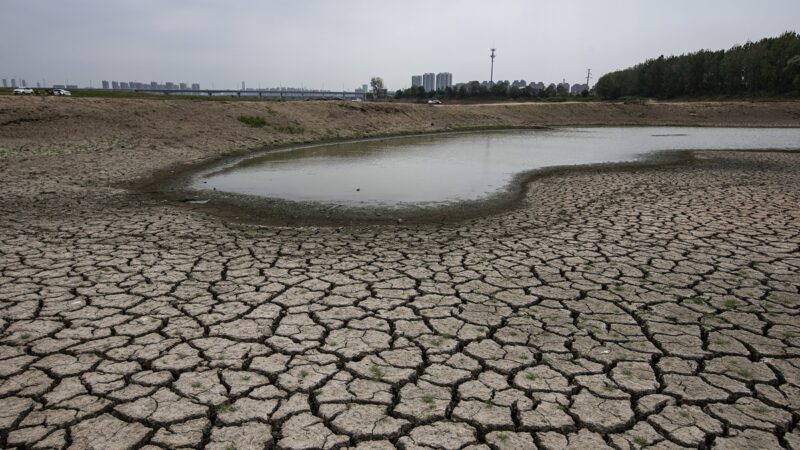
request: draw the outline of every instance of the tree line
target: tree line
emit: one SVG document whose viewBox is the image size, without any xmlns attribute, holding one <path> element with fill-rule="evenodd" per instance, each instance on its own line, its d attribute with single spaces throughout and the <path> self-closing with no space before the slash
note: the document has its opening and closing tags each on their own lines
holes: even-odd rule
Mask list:
<svg viewBox="0 0 800 450">
<path fill-rule="evenodd" d="M 659 57 L 626 69 L 606 74 L 599 79 L 595 87 L 596 94 L 605 99 L 616 99 L 622 97 L 647 97 L 664 99 L 685 97 L 740 96 L 751 97 L 766 96 L 800 96 L 800 36 L 794 32 L 786 32 L 778 37 L 768 38 L 723 50 L 715 51 L 704 50 L 679 56 Z"/>
<path fill-rule="evenodd" d="M 498 99 L 505 98 L 518 99 L 527 98 L 550 99 L 565 98 L 569 96 L 569 89 L 564 85 L 551 84 L 543 89 L 535 89 L 530 86 L 519 87 L 513 86 L 507 81 L 499 81 L 490 85 L 474 81 L 454 87 L 448 87 L 444 89 L 432 91 L 427 91 L 421 86 L 413 86 L 404 90 L 400 89 L 395 90 L 394 99 Z M 581 96 L 586 97 L 590 94 L 586 90 Z"/>
</svg>

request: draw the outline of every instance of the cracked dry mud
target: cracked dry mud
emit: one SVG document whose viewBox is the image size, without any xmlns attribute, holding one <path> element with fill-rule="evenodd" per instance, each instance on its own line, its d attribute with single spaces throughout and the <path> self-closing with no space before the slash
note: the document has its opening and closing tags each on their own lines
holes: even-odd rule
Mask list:
<svg viewBox="0 0 800 450">
<path fill-rule="evenodd" d="M 582 171 L 532 181 L 524 207 L 495 216 L 447 225 L 333 228 L 283 228 L 236 225 L 186 209 L 129 201 L 86 198 L 50 209 L 4 206 L 0 244 L 0 446 L 7 449 L 335 449 L 690 449 L 800 449 L 800 155 L 787 153 L 697 153 L 700 163 L 651 169 Z"/>
</svg>

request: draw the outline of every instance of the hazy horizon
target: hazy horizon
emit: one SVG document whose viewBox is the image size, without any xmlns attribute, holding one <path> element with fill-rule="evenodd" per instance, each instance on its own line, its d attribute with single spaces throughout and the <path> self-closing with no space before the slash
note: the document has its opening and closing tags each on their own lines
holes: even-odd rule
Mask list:
<svg viewBox="0 0 800 450">
<path fill-rule="evenodd" d="M 724 3 L 682 0 L 664 3 L 617 0 L 601 6 L 589 1 L 549 2 L 504 1 L 491 3 L 470 1 L 428 3 L 416 0 L 402 4 L 358 0 L 287 2 L 242 1 L 232 6 L 209 0 L 189 1 L 122 0 L 111 3 L 97 0 L 78 0 L 65 7 L 56 1 L 5 0 L 0 21 L 1 78 L 27 79 L 29 86 L 38 82 L 100 86 L 100 80 L 198 82 L 204 88 L 238 88 L 243 80 L 248 87 L 303 86 L 310 89 L 352 89 L 368 82 L 371 76 L 382 76 L 390 89 L 409 87 L 411 76 L 425 72 L 452 72 L 454 83 L 489 79 L 489 49 L 496 46 L 495 79 L 555 82 L 565 79 L 570 83 L 585 82 L 586 69 L 591 67 L 595 79 L 607 72 L 624 68 L 654 57 L 708 49 L 716 50 L 797 30 L 796 17 L 800 17 L 800 1 L 776 0 L 758 3 L 739 0 Z"/>
</svg>

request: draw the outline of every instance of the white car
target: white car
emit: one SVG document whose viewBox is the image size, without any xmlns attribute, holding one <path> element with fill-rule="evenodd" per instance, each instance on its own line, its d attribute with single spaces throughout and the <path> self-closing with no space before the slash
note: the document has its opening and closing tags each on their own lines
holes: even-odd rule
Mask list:
<svg viewBox="0 0 800 450">
<path fill-rule="evenodd" d="M 63 89 L 54 89 L 53 91 L 53 95 L 58 96 L 71 96 L 71 92 L 67 90 Z"/>
<path fill-rule="evenodd" d="M 13 95 L 33 95 L 34 93 L 33 89 L 29 88 L 15 88 L 13 91 Z"/>
<path fill-rule="evenodd" d="M 442 104 L 442 101 L 437 99 L 431 99 L 426 103 L 431 104 Z"/>
</svg>

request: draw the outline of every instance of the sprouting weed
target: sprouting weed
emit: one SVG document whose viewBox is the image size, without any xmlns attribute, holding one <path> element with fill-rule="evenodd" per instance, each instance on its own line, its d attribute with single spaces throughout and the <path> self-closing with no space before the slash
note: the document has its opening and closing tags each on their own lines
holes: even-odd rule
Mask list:
<svg viewBox="0 0 800 450">
<path fill-rule="evenodd" d="M 223 403 L 217 407 L 217 411 L 221 413 L 235 412 L 239 409 L 235 406 L 229 403 Z"/>
</svg>

